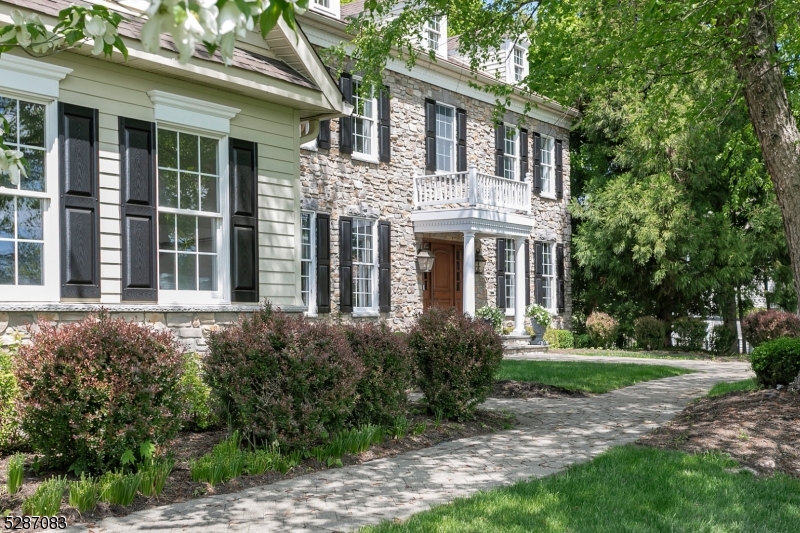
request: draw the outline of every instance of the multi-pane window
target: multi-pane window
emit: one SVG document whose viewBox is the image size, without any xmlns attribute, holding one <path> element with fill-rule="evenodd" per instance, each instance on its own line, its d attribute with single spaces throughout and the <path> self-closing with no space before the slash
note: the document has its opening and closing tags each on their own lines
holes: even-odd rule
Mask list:
<svg viewBox="0 0 800 533">
<path fill-rule="evenodd" d="M 506 309 L 513 309 L 515 306 L 515 274 L 516 270 L 515 263 L 515 243 L 514 239 L 505 239 L 505 255 L 504 259 L 505 269 L 505 305 Z"/>
<path fill-rule="evenodd" d="M 20 176 L 17 184 L 13 183 L 9 174 L 0 172 L 0 188 L 7 188 L 8 192 L 0 193 L 0 285 L 44 285 L 44 240 L 43 199 L 32 197 L 46 189 L 45 163 L 45 105 L 0 96 L 0 115 L 4 116 L 9 125 L 9 132 L 2 137 L 10 149 L 22 151 L 26 162 L 26 176 Z"/>
<path fill-rule="evenodd" d="M 504 143 L 504 176 L 506 179 L 517 180 L 517 171 L 519 164 L 519 150 L 518 141 L 519 137 L 518 132 L 515 127 L 507 126 L 504 129 L 505 134 Z"/>
<path fill-rule="evenodd" d="M 326 8 L 329 8 L 330 6 L 330 0 L 314 0 L 314 3 L 319 6 Z"/>
<path fill-rule="evenodd" d="M 377 105 L 371 88 L 368 94 L 361 95 L 362 89 L 360 80 L 353 79 L 353 86 L 354 124 L 354 144 L 353 148 L 354 152 L 370 156 L 374 156 L 375 145 L 374 138 L 376 131 L 376 115 Z"/>
<path fill-rule="evenodd" d="M 542 306 L 548 309 L 555 309 L 555 272 L 554 255 L 553 250 L 555 246 L 551 243 L 543 243 L 542 246 Z"/>
<path fill-rule="evenodd" d="M 222 220 L 219 198 L 219 141 L 216 139 L 158 128 L 158 139 L 159 285 L 161 290 L 218 291 L 218 236 Z"/>
<path fill-rule="evenodd" d="M 352 257 L 353 279 L 353 302 L 354 308 L 373 308 L 374 304 L 375 270 L 374 221 L 354 219 L 352 225 Z"/>
<path fill-rule="evenodd" d="M 450 172 L 454 171 L 455 147 L 455 109 L 452 107 L 436 103 L 436 168 L 441 171 Z"/>
<path fill-rule="evenodd" d="M 525 73 L 524 64 L 524 53 L 522 49 L 516 46 L 513 50 L 513 61 L 514 77 L 514 81 L 517 82 L 521 81 L 524 77 L 524 71 Z"/>
<path fill-rule="evenodd" d="M 554 139 L 551 137 L 541 136 L 541 166 L 542 180 L 541 189 L 543 193 L 548 193 L 552 194 L 554 191 L 554 178 L 555 174 L 554 165 Z"/>
<path fill-rule="evenodd" d="M 438 51 L 441 35 L 441 24 L 439 19 L 434 18 L 434 19 L 429 20 L 425 26 L 425 36 L 428 48 L 434 51 Z"/>
<path fill-rule="evenodd" d="M 313 275 L 312 271 L 313 267 L 314 253 L 313 230 L 313 213 L 302 213 L 301 218 L 301 296 L 304 305 L 309 306 L 311 305 Z"/>
</svg>

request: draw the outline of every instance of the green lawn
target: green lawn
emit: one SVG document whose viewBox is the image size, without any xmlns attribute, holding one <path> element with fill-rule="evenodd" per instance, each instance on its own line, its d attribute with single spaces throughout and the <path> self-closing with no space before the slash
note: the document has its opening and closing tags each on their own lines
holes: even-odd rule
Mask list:
<svg viewBox="0 0 800 533">
<path fill-rule="evenodd" d="M 660 533 L 797 532 L 800 518 L 800 480 L 780 474 L 769 478 L 757 478 L 746 471 L 734 473 L 725 470 L 736 466 L 736 462 L 721 454 L 690 455 L 675 451 L 665 451 L 628 445 L 613 448 L 589 463 L 575 466 L 559 474 L 482 493 L 418 514 L 399 524 L 386 523 L 361 530 L 372 533 L 428 532 L 445 533 L 580 533 L 584 532 L 611 533 Z"/>
<path fill-rule="evenodd" d="M 692 373 L 688 369 L 659 365 L 651 365 L 616 363 L 543 361 L 529 361 L 503 360 L 497 379 L 536 382 L 568 389 L 592 393 L 603 393 L 640 382 Z"/>
<path fill-rule="evenodd" d="M 760 388 L 754 378 L 733 382 L 724 382 L 715 384 L 708 393 L 707 396 L 710 397 L 720 396 L 735 391 L 752 391 L 757 390 Z"/>
<path fill-rule="evenodd" d="M 611 349 L 607 350 L 595 349 L 573 349 L 565 350 L 555 349 L 553 353 L 563 353 L 582 356 L 605 357 L 617 357 L 674 360 L 712 360 L 712 355 L 695 352 L 682 352 L 676 351 L 672 352 L 664 351 L 649 351 L 627 350 Z"/>
</svg>

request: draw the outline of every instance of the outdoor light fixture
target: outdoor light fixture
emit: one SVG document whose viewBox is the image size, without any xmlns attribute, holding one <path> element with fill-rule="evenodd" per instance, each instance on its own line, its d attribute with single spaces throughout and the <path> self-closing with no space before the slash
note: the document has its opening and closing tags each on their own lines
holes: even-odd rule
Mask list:
<svg viewBox="0 0 800 533">
<path fill-rule="evenodd" d="M 478 249 L 475 256 L 475 274 L 483 274 L 486 260 L 481 254 L 480 249 Z"/>
<path fill-rule="evenodd" d="M 424 273 L 431 272 L 435 258 L 435 257 L 430 251 L 430 243 L 423 243 L 422 248 L 419 252 L 416 258 L 419 270 Z"/>
</svg>

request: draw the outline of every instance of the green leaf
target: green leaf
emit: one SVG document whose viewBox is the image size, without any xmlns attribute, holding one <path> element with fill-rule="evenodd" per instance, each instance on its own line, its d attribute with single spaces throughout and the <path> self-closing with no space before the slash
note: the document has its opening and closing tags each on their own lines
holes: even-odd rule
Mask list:
<svg viewBox="0 0 800 533">
<path fill-rule="evenodd" d="M 144 441 L 140 446 L 140 456 L 143 458 L 149 458 L 153 457 L 156 448 L 154 444 L 149 441 Z"/>
<path fill-rule="evenodd" d="M 134 464 L 135 462 L 135 457 L 133 451 L 129 449 L 126 449 L 122 456 L 121 455 L 120 461 L 122 465 L 127 465 Z"/>
<path fill-rule="evenodd" d="M 281 13 L 281 9 L 279 5 L 271 2 L 267 10 L 263 11 L 260 17 L 259 23 L 262 36 L 266 37 L 269 32 L 276 25 Z"/>
</svg>

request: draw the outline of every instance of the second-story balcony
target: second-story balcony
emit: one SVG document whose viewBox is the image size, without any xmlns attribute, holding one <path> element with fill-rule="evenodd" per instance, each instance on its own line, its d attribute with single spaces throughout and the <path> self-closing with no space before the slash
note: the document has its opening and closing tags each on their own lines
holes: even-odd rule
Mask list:
<svg viewBox="0 0 800 533">
<path fill-rule="evenodd" d="M 420 210 L 474 207 L 480 209 L 498 210 L 526 214 L 531 214 L 531 180 L 529 174 L 523 182 L 478 172 L 476 167 L 472 166 L 466 171 L 452 173 L 415 176 L 413 194 L 414 208 Z"/>
</svg>

